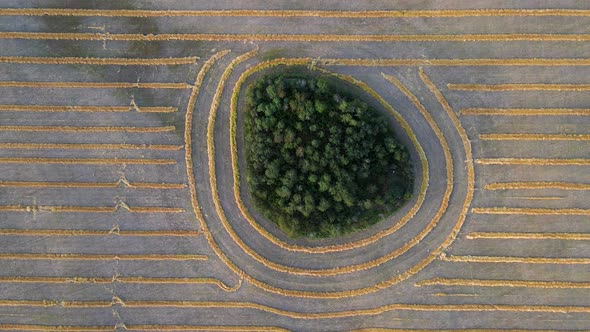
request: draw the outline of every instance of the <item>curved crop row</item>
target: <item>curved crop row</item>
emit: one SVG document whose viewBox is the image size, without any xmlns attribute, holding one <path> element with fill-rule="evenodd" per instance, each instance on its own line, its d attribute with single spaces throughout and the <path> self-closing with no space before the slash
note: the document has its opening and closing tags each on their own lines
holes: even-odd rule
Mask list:
<svg viewBox="0 0 590 332">
<path fill-rule="evenodd" d="M 313 298 L 342 298 L 362 295 L 374 292 L 384 288 L 388 287 L 406 279 L 421 270 L 427 265 L 439 256 L 442 251 L 454 240 L 464 220 L 464 214 L 463 219 L 460 217 L 451 234 L 443 244 L 426 258 L 408 270 L 394 277 L 371 286 L 357 289 L 344 291 L 326 292 L 294 290 L 285 289 L 267 284 L 250 276 L 234 264 L 220 249 L 217 245 L 209 232 L 207 232 L 207 239 L 216 253 L 226 264 L 229 268 L 245 280 L 257 287 L 270 292 L 286 296 Z M 473 180 L 473 173 L 469 173 L 470 176 L 468 180 L 469 187 L 467 197 L 469 198 L 468 202 L 464 203 L 465 211 L 467 210 L 472 196 Z M 193 178 L 191 189 L 193 192 L 193 205 L 198 208 Z M 205 230 L 207 227 L 200 211 L 196 214 L 203 225 Z M 452 121 L 460 134 L 465 132 L 459 128 L 461 124 L 457 121 Z M 471 158 L 470 150 L 470 146 L 465 148 Z M 468 144 L 468 141 L 462 140 L 464 144 Z M 187 154 L 187 159 L 191 158 L 190 154 Z M 467 162 L 471 162 L 470 157 Z M 236 235 L 231 237 L 235 239 Z M 366 86 L 375 94 L 376 93 Z"/>
</svg>

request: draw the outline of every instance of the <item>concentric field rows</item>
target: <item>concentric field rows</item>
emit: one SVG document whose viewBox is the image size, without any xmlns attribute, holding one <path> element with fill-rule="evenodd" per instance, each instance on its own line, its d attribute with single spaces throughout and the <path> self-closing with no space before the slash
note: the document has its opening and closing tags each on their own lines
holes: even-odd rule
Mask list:
<svg viewBox="0 0 590 332">
<path fill-rule="evenodd" d="M 273 0 L 260 9 L 254 4 L 191 4 L 181 8 L 166 0 L 147 8 L 125 10 L 126 3 L 92 9 L 26 8 L 0 9 L 0 17 L 17 31 L 0 31 L 0 41 L 7 56 L 0 56 L 2 100 L 0 107 L 0 233 L 0 259 L 9 268 L 1 272 L 0 330 L 60 330 L 64 331 L 165 330 L 342 330 L 367 327 L 448 329 L 455 328 L 587 328 L 588 302 L 581 294 L 588 286 L 588 195 L 587 166 L 588 69 L 590 61 L 582 56 L 589 37 L 583 23 L 590 12 L 574 2 L 562 9 L 478 8 L 490 5 L 475 1 L 465 8 L 420 3 L 424 9 L 381 9 L 391 4 L 360 2 L 354 7 L 329 1 L 323 10 L 303 9 L 308 2 L 281 11 Z M 237 115 L 240 89 L 250 75 L 275 63 L 300 64 L 331 72 L 357 86 L 388 110 L 395 104 L 401 118 L 428 123 L 441 146 L 440 156 L 421 155 L 423 181 L 418 186 L 416 203 L 393 225 L 343 242 L 321 242 L 314 247 L 280 237 L 253 218 L 241 196 Z M 234 32 L 202 33 L 201 29 L 173 31 L 177 26 L 198 27 L 226 19 L 245 23 Z M 434 151 L 424 132 L 416 135 L 416 145 Z M 417 225 L 427 225 L 406 238 L 386 241 Z M 333 258 L 357 256 L 349 261 L 318 263 L 323 256 Z M 396 30 L 379 30 L 379 22 L 397 22 Z M 431 34 L 433 23 L 440 25 L 440 34 Z M 263 22 L 267 25 L 257 31 L 249 27 Z M 269 57 L 298 56 L 268 62 Z M 322 29 L 333 22 L 354 22 L 335 26 Z M 28 22 L 44 21 L 24 28 Z"/>
<path fill-rule="evenodd" d="M 445 102 L 444 99 L 440 99 L 442 96 L 437 94 L 437 98 L 440 97 L 440 98 L 439 98 L 443 104 L 444 106 Z M 531 307 L 524 307 L 523 310 L 533 310 L 529 308 Z M 428 78 L 425 76 L 423 76 L 427 83 L 429 83 Z M 433 87 L 432 83 L 430 81 L 430 87 Z M 434 90 L 432 90 L 436 93 L 438 91 Z M 445 107 L 449 107 L 448 105 Z M 435 89 L 437 88 L 432 88 Z M 457 308 L 453 309 L 454 310 Z M 559 309 L 554 309 L 557 310 Z M 562 309 L 565 310 L 567 309 Z M 463 310 L 462 308 L 461 310 Z M 466 308 L 465 310 L 467 310 Z M 518 310 L 520 310 L 519 308 Z"/>
<path fill-rule="evenodd" d="M 273 287 L 269 287 L 269 285 L 264 285 L 264 283 L 260 283 L 257 279 L 252 279 L 248 276 L 247 275 L 246 280 L 247 280 L 254 283 L 258 286 L 262 286 L 266 289 L 276 292 L 287 294 L 295 295 L 296 294 L 301 294 L 295 296 L 302 296 L 307 293 L 306 297 L 312 295 L 312 293 L 308 292 L 300 292 L 294 291 L 282 290 L 279 288 Z M 341 294 L 340 296 L 344 295 L 345 296 L 352 296 L 349 294 L 353 294 L 358 292 L 356 291 L 354 292 L 350 292 L 334 293 L 333 295 L 329 295 L 327 292 L 326 294 L 321 296 L 328 296 L 332 297 L 337 295 L 335 294 Z M 249 250 L 243 246 L 244 244 L 235 234 L 231 237 L 238 243 L 242 242 L 241 243 L 240 247 L 241 246 L 243 250 Z M 243 274 L 232 262 L 229 262 L 229 266 L 240 275 L 244 275 Z M 209 135 L 208 141 L 210 142 L 209 145 L 211 148 L 212 137 Z M 249 255 L 254 255 L 254 256 L 258 255 L 254 252 L 250 250 Z M 218 213 L 219 211 L 219 207 L 222 206 L 218 203 L 215 203 L 217 207 Z M 349 79 L 359 85 L 360 85 L 360 82 L 356 81 L 357 80 Z M 371 93 L 372 95 L 377 97 L 380 98 L 376 93 L 372 92 Z M 209 123 L 209 127 L 210 129 L 214 126 L 213 125 L 210 121 Z M 433 220 L 432 226 L 436 224 L 436 218 L 434 222 Z M 293 269 L 289 269 L 292 271 L 286 270 L 284 271 L 290 271 L 287 273 L 292 273 Z M 257 257 L 263 261 L 265 260 L 260 256 Z M 227 222 L 226 220 L 225 224 L 226 230 L 227 228 Z M 210 171 L 212 170 L 211 163 L 210 161 Z M 320 293 L 317 293 L 314 297 L 320 295 Z M 236 100 L 235 99 L 235 93 L 232 99 Z M 215 188 L 213 186 L 212 191 L 215 191 Z M 222 221 L 226 217 L 221 217 Z M 370 289 L 371 288 L 366 288 L 365 291 Z M 379 285 L 375 287 L 383 287 Z M 230 235 L 232 231 L 230 230 Z M 278 60 L 281 61 L 285 61 L 283 60 Z M 208 150 L 211 152 L 211 149 Z M 211 157 L 208 159 L 211 160 Z M 210 114 L 210 118 L 211 120 L 211 116 Z M 418 241 L 420 240 L 416 240 L 414 241 Z M 258 70 L 258 67 L 254 67 L 257 68 Z M 370 88 L 369 91 L 371 91 Z M 229 130 L 232 131 L 232 129 Z M 215 97 L 214 100 L 216 99 Z M 211 153 L 210 156 L 212 155 Z M 445 210 L 440 210 L 443 211 Z M 398 281 L 393 281 L 396 282 Z"/>
</svg>

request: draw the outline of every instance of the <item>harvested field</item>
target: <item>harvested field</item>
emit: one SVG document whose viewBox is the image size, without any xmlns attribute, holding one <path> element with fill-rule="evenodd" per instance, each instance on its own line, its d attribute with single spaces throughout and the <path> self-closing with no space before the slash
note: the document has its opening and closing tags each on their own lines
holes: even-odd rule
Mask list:
<svg viewBox="0 0 590 332">
<path fill-rule="evenodd" d="M 237 331 L 590 330 L 590 171 L 590 29 L 590 5 L 583 1 L 563 0 L 550 9 L 545 1 L 338 1 L 173 1 L 89 1 L 9 0 L 0 5 L 0 268 L 0 331 Z M 279 70 L 290 65 L 302 66 L 346 80 L 377 110 L 388 116 L 416 165 L 413 198 L 397 212 L 372 227 L 339 239 L 291 239 L 253 209 L 246 182 L 242 108 L 246 86 L 268 71 Z"/>
</svg>

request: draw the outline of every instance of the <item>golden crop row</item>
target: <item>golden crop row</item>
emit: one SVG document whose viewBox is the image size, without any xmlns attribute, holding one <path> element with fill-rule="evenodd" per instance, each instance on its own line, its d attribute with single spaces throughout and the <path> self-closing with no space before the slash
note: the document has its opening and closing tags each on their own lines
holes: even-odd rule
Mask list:
<svg viewBox="0 0 590 332">
<path fill-rule="evenodd" d="M 373 316 L 393 311 L 449 312 L 516 312 L 573 314 L 571 313 L 590 313 L 590 306 L 561 306 L 539 305 L 479 304 L 421 304 L 399 303 L 386 305 L 370 309 L 348 310 L 324 312 L 299 312 L 280 309 L 252 302 L 222 301 L 218 302 L 212 301 L 143 301 L 123 300 L 115 296 L 112 301 L 67 301 L 45 300 L 0 300 L 0 306 L 22 306 L 45 307 L 82 308 L 107 308 L 117 305 L 128 308 L 192 308 L 215 309 L 250 309 L 285 317 L 309 320 L 343 318 L 358 316 Z"/>
<path fill-rule="evenodd" d="M 130 33 L 113 34 L 109 33 L 71 33 L 49 32 L 0 32 L 0 39 L 48 40 L 93 41 L 143 41 L 147 42 L 158 41 L 201 41 L 242 42 L 248 41 L 259 42 L 465 42 L 505 42 L 524 41 L 547 42 L 586 42 L 590 41 L 590 34 L 533 34 L 529 33 L 521 34 L 510 33 L 504 34 L 216 34 L 172 33 L 152 34 Z"/>
<path fill-rule="evenodd" d="M 0 15 L 5 16 L 71 16 L 94 17 L 275 17 L 279 18 L 290 17 L 344 18 L 448 18 L 471 17 L 537 17 L 552 16 L 579 17 L 590 16 L 590 11 L 582 9 L 524 9 L 518 8 L 484 9 L 444 9 L 422 10 L 368 10 L 356 11 L 334 10 L 275 10 L 269 9 L 259 10 L 237 9 L 215 10 L 180 10 L 132 9 L 86 9 L 64 8 L 0 8 Z"/>
<path fill-rule="evenodd" d="M 176 126 L 150 127 L 106 126 L 100 126 L 96 127 L 92 126 L 0 126 L 0 131 L 32 132 L 72 132 L 76 133 L 81 132 L 123 132 L 146 133 L 150 133 L 171 132 L 176 130 Z"/>
</svg>

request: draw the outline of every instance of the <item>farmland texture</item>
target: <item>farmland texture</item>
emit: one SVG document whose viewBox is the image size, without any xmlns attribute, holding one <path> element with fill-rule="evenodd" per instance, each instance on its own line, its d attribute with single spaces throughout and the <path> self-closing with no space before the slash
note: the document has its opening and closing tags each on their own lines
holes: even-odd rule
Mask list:
<svg viewBox="0 0 590 332">
<path fill-rule="evenodd" d="M 590 132 L 590 31 L 590 7 L 584 1 L 564 0 L 549 9 L 546 1 L 425 1 L 215 1 L 88 1 L 6 0 L 0 13 L 0 330 L 43 331 L 125 331 L 176 330 L 232 331 L 467 330 L 590 330 L 590 225 Z M 411 199 L 387 219 L 362 231 L 338 239 L 290 239 L 254 209 L 246 184 L 243 134 L 245 87 L 265 72 L 294 64 L 336 76 L 362 93 L 370 106 L 385 113 L 416 166 Z"/>
</svg>

